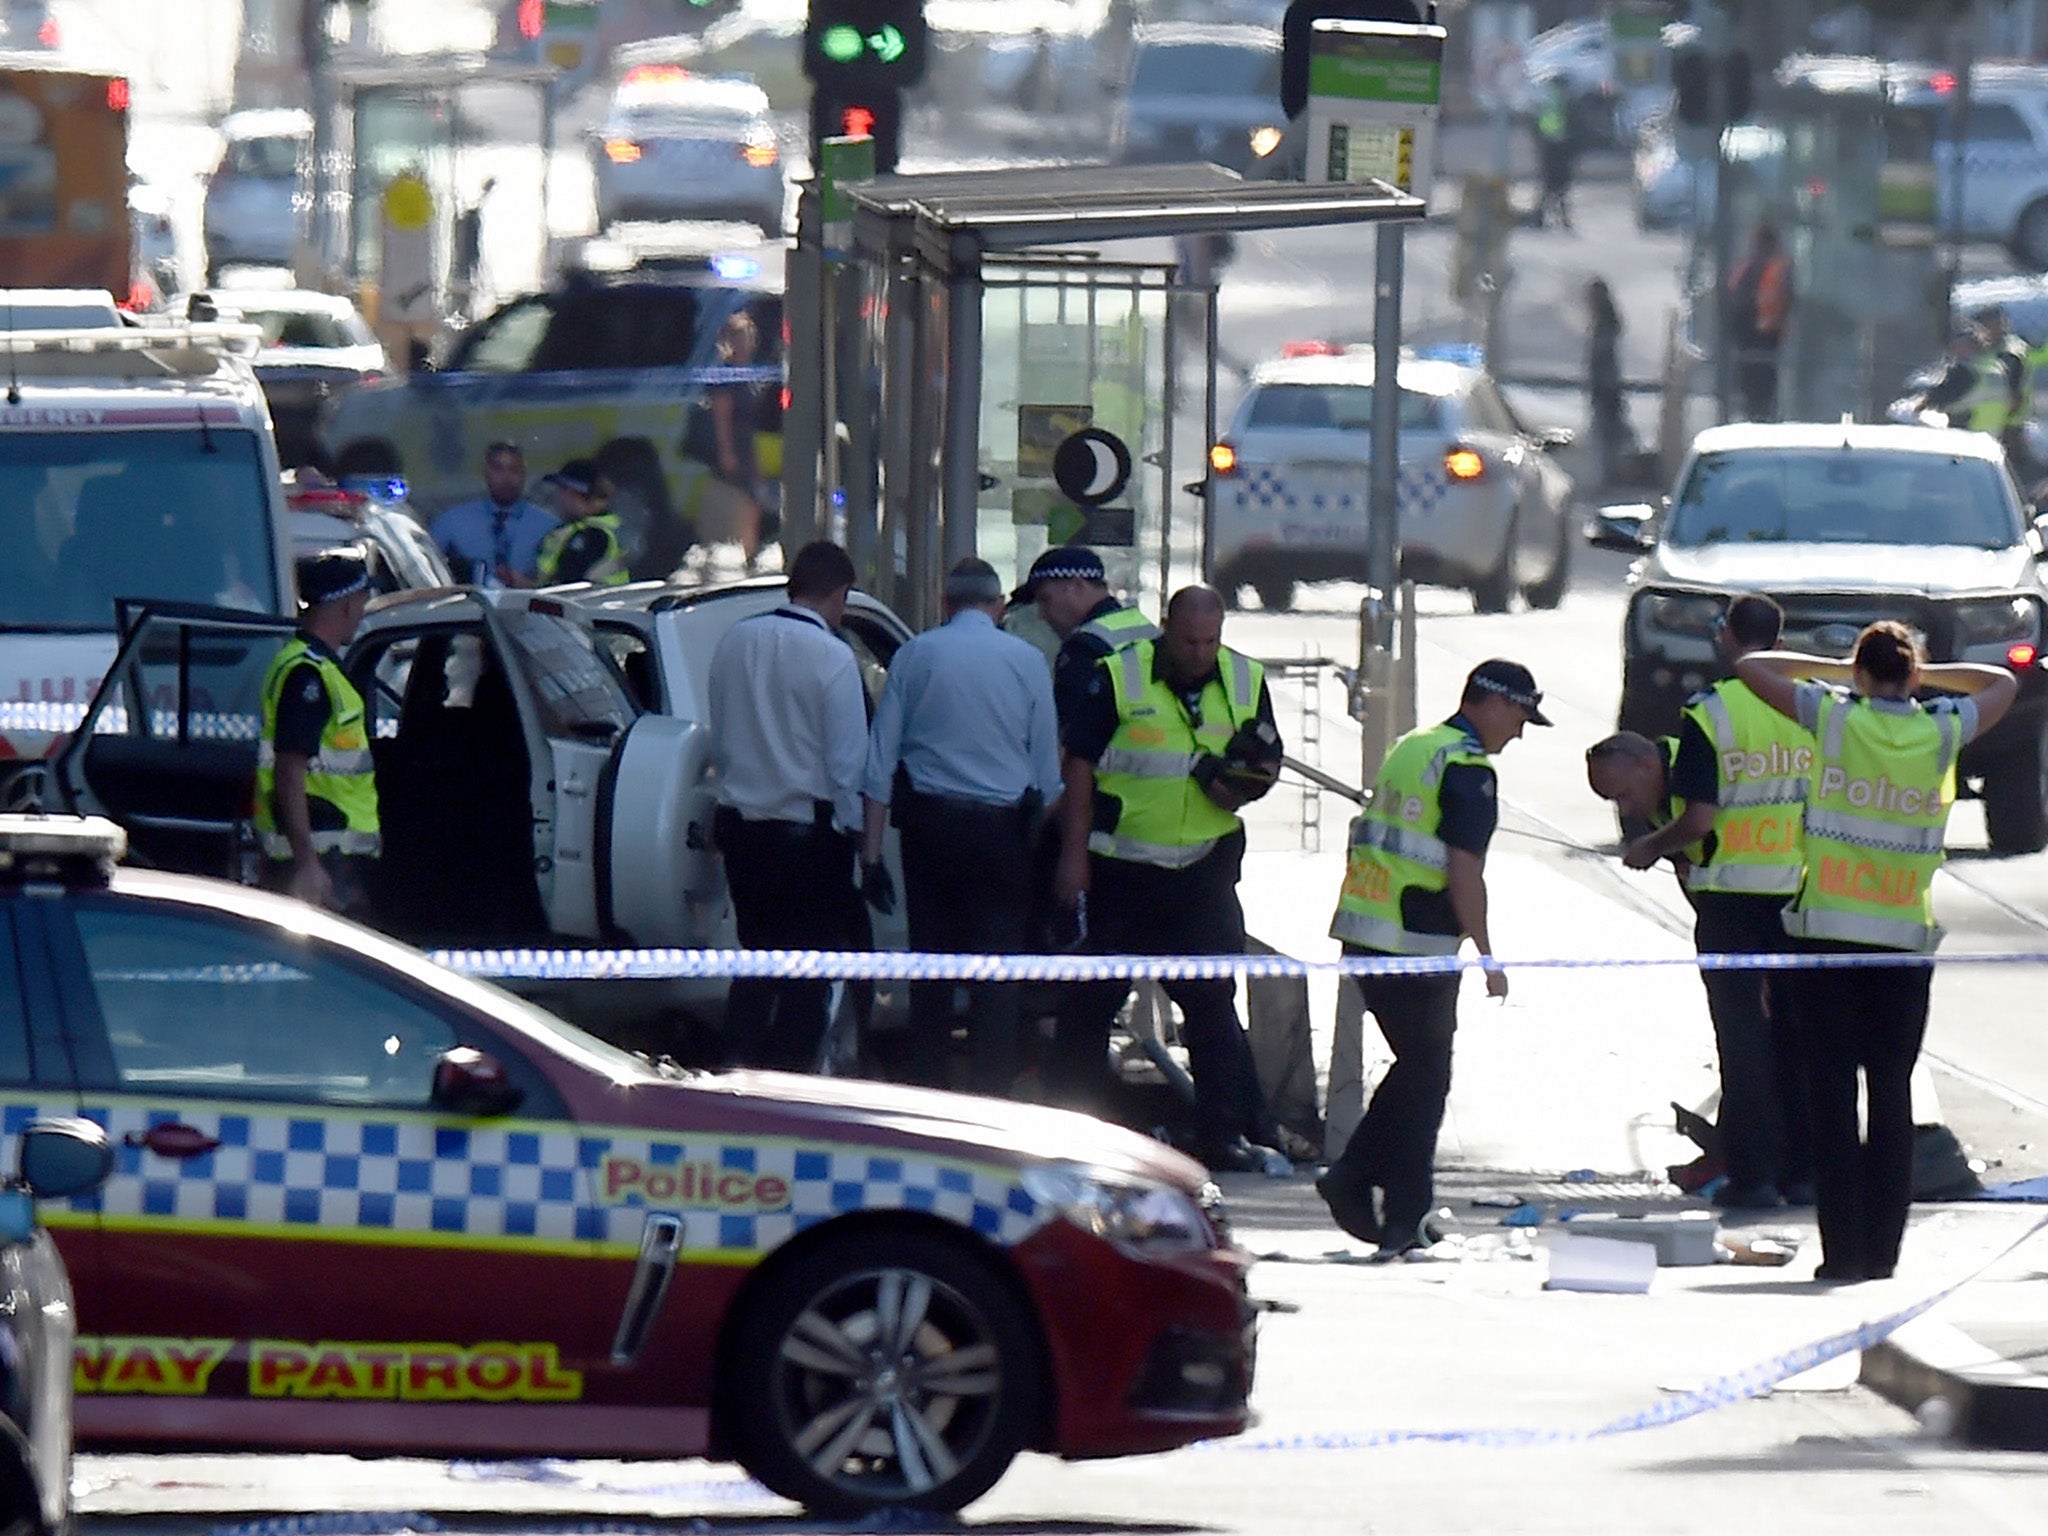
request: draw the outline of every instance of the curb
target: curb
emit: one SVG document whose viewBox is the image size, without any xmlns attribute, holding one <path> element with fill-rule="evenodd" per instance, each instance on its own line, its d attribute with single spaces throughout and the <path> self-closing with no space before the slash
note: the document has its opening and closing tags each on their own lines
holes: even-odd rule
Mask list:
<svg viewBox="0 0 2048 1536">
<path fill-rule="evenodd" d="M 1950 1324 L 1924 1317 L 1913 1320 L 1863 1354 L 1859 1380 L 1899 1406 L 1915 1413 L 1931 1399 L 1944 1398 L 1955 1410 L 1953 1437 L 1970 1446 L 2010 1450 L 2048 1451 L 2048 1378 L 2014 1363 Z"/>
</svg>

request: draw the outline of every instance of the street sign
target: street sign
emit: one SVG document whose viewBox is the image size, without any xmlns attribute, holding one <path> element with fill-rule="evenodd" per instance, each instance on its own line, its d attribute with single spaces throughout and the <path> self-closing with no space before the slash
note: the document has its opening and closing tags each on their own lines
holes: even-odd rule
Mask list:
<svg viewBox="0 0 2048 1536">
<path fill-rule="evenodd" d="M 378 319 L 380 323 L 421 324 L 437 320 L 433 225 L 433 195 L 420 173 L 409 170 L 394 176 L 387 184 L 381 200 L 381 258 L 378 276 Z"/>
<path fill-rule="evenodd" d="M 1118 497 L 1129 481 L 1133 459 L 1123 439 L 1106 430 L 1090 426 L 1070 434 L 1054 451 L 1051 470 L 1056 483 L 1064 494 L 1084 508 L 1095 508 Z"/>
<path fill-rule="evenodd" d="M 1433 174 L 1445 31 L 1442 27 L 1342 20 L 1317 20 L 1311 34 L 1306 180 L 1351 183 L 1378 180 L 1426 198 Z"/>
<path fill-rule="evenodd" d="M 1305 111 L 1309 92 L 1310 50 L 1313 28 L 1318 21 L 1335 18 L 1417 25 L 1425 23 L 1424 6 L 1416 0 L 1290 0 L 1281 22 L 1282 47 L 1280 97 L 1283 112 L 1290 118 L 1297 118 Z"/>
</svg>

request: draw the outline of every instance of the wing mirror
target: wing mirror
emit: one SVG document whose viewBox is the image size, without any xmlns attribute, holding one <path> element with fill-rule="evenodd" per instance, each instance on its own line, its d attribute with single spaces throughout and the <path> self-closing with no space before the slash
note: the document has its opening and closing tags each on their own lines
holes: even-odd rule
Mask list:
<svg viewBox="0 0 2048 1536">
<path fill-rule="evenodd" d="M 19 1145 L 17 1182 L 37 1199 L 71 1199 L 97 1190 L 114 1169 L 114 1152 L 103 1127 L 85 1119 L 35 1119 L 22 1132 Z"/>
<path fill-rule="evenodd" d="M 1586 538 L 1593 547 L 1637 554 L 1654 547 L 1656 540 L 1654 524 L 1660 509 L 1647 503 L 1603 506 L 1588 519 L 1585 531 Z"/>
<path fill-rule="evenodd" d="M 1205 479 L 1185 484 L 1182 488 L 1185 493 L 1198 498 L 1206 498 L 1210 493 L 1210 483 Z"/>
<path fill-rule="evenodd" d="M 523 1100 L 523 1091 L 513 1084 L 502 1062 L 492 1055 L 467 1046 L 456 1046 L 444 1052 L 435 1065 L 431 1097 L 434 1108 L 467 1117 L 486 1118 L 507 1114 Z"/>
<path fill-rule="evenodd" d="M 1569 447 L 1576 442 L 1578 434 L 1574 428 L 1558 426 L 1543 428 L 1533 434 L 1535 440 L 1540 447 L 1549 452 L 1556 452 Z"/>
</svg>

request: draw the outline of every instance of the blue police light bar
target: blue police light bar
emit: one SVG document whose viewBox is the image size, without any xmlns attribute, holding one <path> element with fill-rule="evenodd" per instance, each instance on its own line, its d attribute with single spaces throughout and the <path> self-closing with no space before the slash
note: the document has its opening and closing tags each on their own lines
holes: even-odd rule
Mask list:
<svg viewBox="0 0 2048 1536">
<path fill-rule="evenodd" d="M 343 477 L 340 483 L 341 489 L 381 501 L 401 501 L 407 499 L 409 484 L 402 476 L 359 475 Z"/>
<path fill-rule="evenodd" d="M 714 274 L 723 281 L 732 282 L 748 281 L 758 276 L 762 270 L 760 262 L 748 256 L 729 253 L 719 253 L 712 258 L 711 267 Z"/>
</svg>

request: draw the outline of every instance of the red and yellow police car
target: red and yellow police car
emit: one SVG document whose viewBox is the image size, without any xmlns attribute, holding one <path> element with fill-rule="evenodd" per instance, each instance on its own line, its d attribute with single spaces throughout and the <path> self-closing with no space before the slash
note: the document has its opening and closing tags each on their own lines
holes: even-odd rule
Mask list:
<svg viewBox="0 0 2048 1536">
<path fill-rule="evenodd" d="M 1161 1145 L 1077 1114 L 849 1080 L 659 1069 L 388 939 L 292 902 L 227 884 L 114 866 L 123 834 L 104 820 L 0 817 L 0 1052 L 0 1117 L 11 1134 L 38 1117 L 74 1114 L 104 1125 L 119 1153 L 103 1191 L 47 1211 L 78 1295 L 77 1435 L 89 1447 L 736 1459 L 777 1492 L 823 1511 L 958 1507 L 986 1490 L 1026 1447 L 1078 1458 L 1160 1450 L 1242 1429 L 1254 1363 L 1245 1267 L 1201 1168 Z"/>
</svg>

